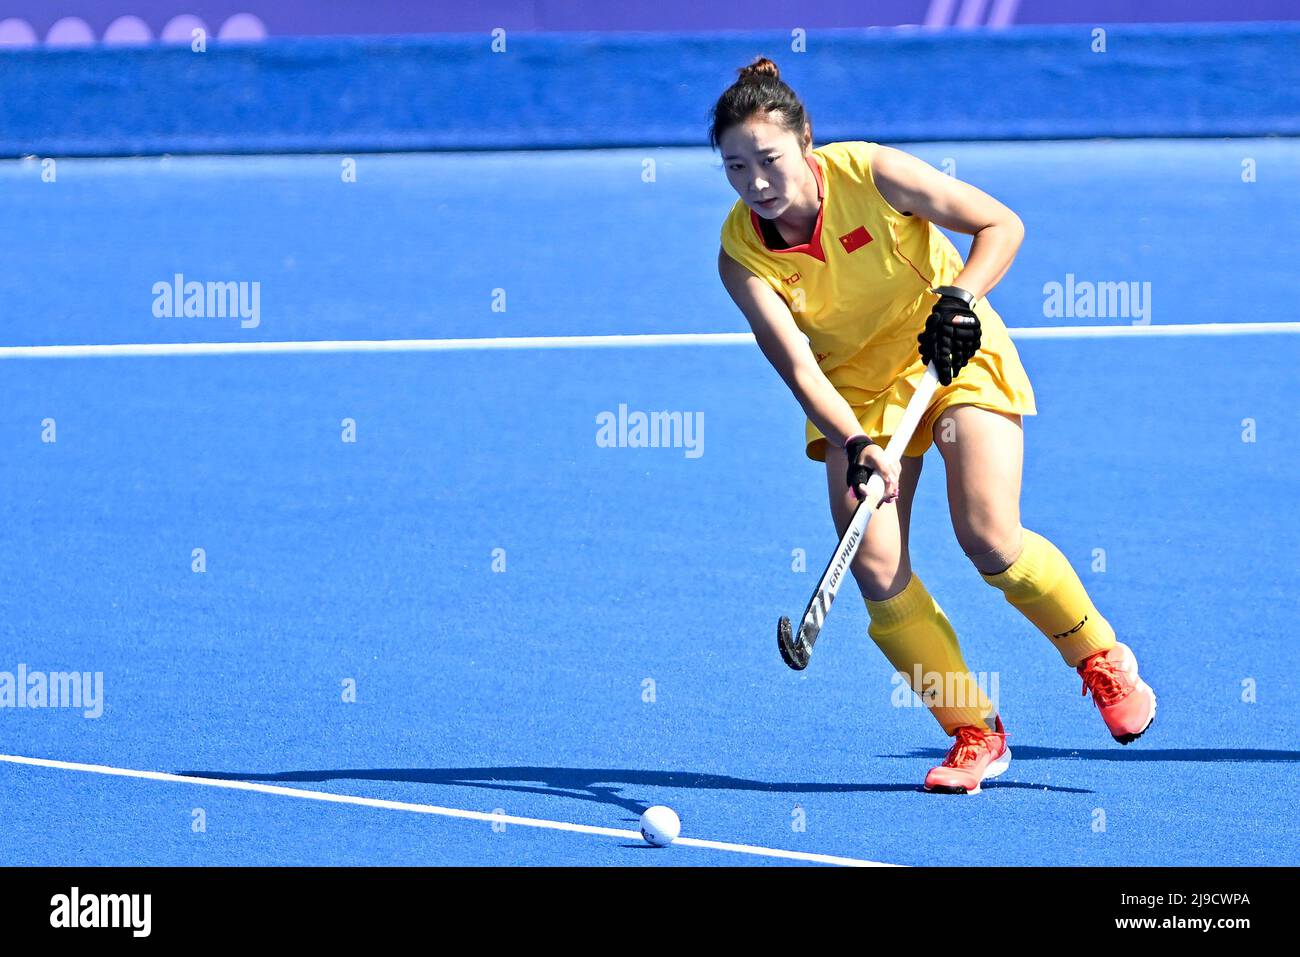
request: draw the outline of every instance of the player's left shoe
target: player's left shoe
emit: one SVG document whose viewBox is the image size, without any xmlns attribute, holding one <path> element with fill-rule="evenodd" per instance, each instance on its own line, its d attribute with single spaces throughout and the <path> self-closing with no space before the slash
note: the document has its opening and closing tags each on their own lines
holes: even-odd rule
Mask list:
<svg viewBox="0 0 1300 957">
<path fill-rule="evenodd" d="M 1156 711 L 1156 697 L 1153 691 L 1139 676 L 1137 658 L 1125 644 L 1117 643 L 1112 649 L 1092 655 L 1078 666 L 1077 670 L 1083 681 L 1083 696 L 1091 692 L 1095 704 L 1112 736 L 1121 744 L 1128 744 L 1140 737 L 1152 724 Z"/>
</svg>

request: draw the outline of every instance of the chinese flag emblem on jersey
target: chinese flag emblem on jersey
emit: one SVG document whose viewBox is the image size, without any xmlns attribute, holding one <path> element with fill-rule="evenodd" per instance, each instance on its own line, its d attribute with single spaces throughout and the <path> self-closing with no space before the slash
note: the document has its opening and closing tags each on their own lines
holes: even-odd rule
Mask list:
<svg viewBox="0 0 1300 957">
<path fill-rule="evenodd" d="M 839 237 L 839 240 L 847 253 L 850 253 L 872 242 L 873 238 L 864 226 L 860 226 L 850 232 Z"/>
</svg>

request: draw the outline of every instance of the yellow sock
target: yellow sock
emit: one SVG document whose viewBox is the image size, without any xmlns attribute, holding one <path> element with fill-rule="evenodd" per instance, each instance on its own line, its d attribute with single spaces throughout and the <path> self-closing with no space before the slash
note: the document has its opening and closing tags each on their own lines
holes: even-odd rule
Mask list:
<svg viewBox="0 0 1300 957">
<path fill-rule="evenodd" d="M 956 635 L 945 614 L 930 595 L 917 575 L 913 575 L 903 592 L 882 601 L 865 600 L 870 617 L 869 634 L 897 671 L 907 678 L 910 686 L 950 736 L 961 726 L 981 726 L 993 712 L 993 706 L 980 688 L 964 662 Z"/>
<path fill-rule="evenodd" d="M 1074 667 L 1091 654 L 1111 648 L 1116 642 L 1114 630 L 1092 604 L 1078 576 L 1066 558 L 1051 542 L 1029 529 L 1023 529 L 1023 550 L 1014 563 L 1002 572 L 992 575 L 981 573 L 985 581 L 1004 592 L 1006 599 L 1049 638 L 1067 663 Z"/>
</svg>

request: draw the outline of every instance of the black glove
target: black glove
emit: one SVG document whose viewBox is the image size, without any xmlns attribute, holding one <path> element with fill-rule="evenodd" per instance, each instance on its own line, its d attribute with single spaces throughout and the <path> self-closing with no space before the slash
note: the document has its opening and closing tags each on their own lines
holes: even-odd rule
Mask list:
<svg viewBox="0 0 1300 957">
<path fill-rule="evenodd" d="M 862 496 L 857 491 L 857 485 L 865 486 L 873 473 L 872 469 L 868 465 L 859 464 L 857 460 L 862 451 L 874 443 L 866 435 L 859 435 L 849 438 L 844 448 L 848 459 L 847 478 L 847 483 L 857 499 L 861 500 Z"/>
<path fill-rule="evenodd" d="M 932 290 L 940 296 L 927 320 L 925 330 L 917 336 L 922 360 L 927 364 L 934 363 L 939 380 L 945 386 L 950 385 L 952 380 L 977 352 L 980 345 L 980 324 L 972 308 L 976 299 L 969 292 L 954 286 L 945 286 Z"/>
</svg>

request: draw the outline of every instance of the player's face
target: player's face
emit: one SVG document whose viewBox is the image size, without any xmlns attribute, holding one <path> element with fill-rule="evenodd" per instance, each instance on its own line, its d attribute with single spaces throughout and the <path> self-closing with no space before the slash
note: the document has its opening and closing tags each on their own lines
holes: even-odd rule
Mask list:
<svg viewBox="0 0 1300 957">
<path fill-rule="evenodd" d="M 766 118 L 771 114 L 761 114 L 724 132 L 719 143 L 724 166 L 730 183 L 746 204 L 764 218 L 777 219 L 798 199 L 810 173 L 799 139 L 791 132 Z"/>
</svg>

